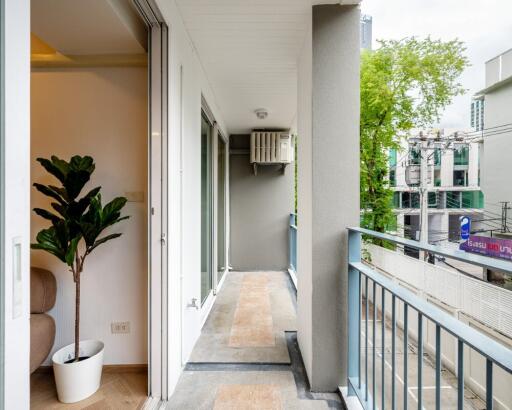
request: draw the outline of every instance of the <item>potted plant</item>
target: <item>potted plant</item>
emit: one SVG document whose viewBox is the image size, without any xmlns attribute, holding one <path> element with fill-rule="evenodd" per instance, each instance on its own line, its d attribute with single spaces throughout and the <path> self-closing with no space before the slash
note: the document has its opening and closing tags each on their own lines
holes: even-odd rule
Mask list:
<svg viewBox="0 0 512 410">
<path fill-rule="evenodd" d="M 118 197 L 103 206 L 101 200 L 100 187 L 94 188 L 81 197 L 82 190 L 89 180 L 95 169 L 94 160 L 89 156 L 73 156 L 69 162 L 52 155 L 51 159 L 38 158 L 37 160 L 46 170 L 59 181 L 58 186 L 34 183 L 34 187 L 52 200 L 51 205 L 53 212 L 35 207 L 34 212 L 51 223 L 50 227 L 39 232 L 36 237 L 36 243 L 31 245 L 32 249 L 41 249 L 51 254 L 67 265 L 73 276 L 76 291 L 75 298 L 75 334 L 74 344 L 66 346 L 55 353 L 52 358 L 55 378 L 59 400 L 65 403 L 70 403 L 82 400 L 96 392 L 100 386 L 104 346 L 102 342 L 93 340 L 80 341 L 80 284 L 86 258 L 99 246 L 112 239 L 119 237 L 122 233 L 113 233 L 101 236 L 106 229 L 129 217 L 120 214 L 127 201 L 125 197 Z"/>
</svg>

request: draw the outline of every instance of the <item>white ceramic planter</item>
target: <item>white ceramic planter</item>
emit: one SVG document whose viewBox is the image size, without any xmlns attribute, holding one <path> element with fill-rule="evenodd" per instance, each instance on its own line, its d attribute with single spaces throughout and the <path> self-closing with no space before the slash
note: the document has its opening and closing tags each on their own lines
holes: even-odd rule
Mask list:
<svg viewBox="0 0 512 410">
<path fill-rule="evenodd" d="M 79 347 L 80 357 L 88 356 L 89 358 L 82 361 L 65 364 L 65 362 L 74 357 L 74 344 L 71 344 L 57 351 L 52 357 L 54 373 L 59 401 L 66 403 L 72 403 L 80 401 L 92 395 L 98 390 L 100 386 L 103 362 L 104 344 L 100 341 L 88 340 L 86 341 L 81 341 Z"/>
</svg>

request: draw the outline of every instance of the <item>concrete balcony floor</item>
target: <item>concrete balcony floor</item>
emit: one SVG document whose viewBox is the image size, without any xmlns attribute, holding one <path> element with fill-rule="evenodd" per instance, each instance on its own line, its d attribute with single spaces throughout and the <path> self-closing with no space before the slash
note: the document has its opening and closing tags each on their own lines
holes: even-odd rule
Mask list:
<svg viewBox="0 0 512 410">
<path fill-rule="evenodd" d="M 296 295 L 290 279 L 285 272 L 230 272 L 220 292 L 173 395 L 168 404 L 168 409 L 213 409 L 218 410 L 237 409 L 342 409 L 342 404 L 337 393 L 317 394 L 310 392 L 296 337 Z"/>
</svg>

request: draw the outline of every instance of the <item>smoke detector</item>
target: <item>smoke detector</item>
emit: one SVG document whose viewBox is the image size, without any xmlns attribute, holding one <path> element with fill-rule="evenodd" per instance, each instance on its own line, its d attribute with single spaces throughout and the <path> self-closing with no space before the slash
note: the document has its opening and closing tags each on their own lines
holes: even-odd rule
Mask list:
<svg viewBox="0 0 512 410">
<path fill-rule="evenodd" d="M 256 110 L 255 109 L 255 113 L 258 119 L 262 120 L 266 118 L 268 115 L 268 111 L 265 109 L 261 108 Z"/>
</svg>

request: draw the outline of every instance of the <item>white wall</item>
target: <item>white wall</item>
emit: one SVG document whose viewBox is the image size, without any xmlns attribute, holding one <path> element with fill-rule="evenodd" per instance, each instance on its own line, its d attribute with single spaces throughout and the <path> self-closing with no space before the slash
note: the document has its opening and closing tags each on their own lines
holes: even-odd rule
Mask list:
<svg viewBox="0 0 512 410">
<path fill-rule="evenodd" d="M 289 225 L 290 212 L 294 212 L 294 187 L 295 163 L 290 164 L 282 171 L 281 166 L 260 166 L 256 176 L 250 163 L 249 152 L 250 135 L 237 135 L 231 137 L 231 147 L 235 149 L 247 149 L 247 155 L 236 154 L 230 156 L 230 180 L 231 236 L 232 240 L 230 260 L 230 266 L 239 271 L 276 270 L 284 270 L 288 269 Z"/>
<path fill-rule="evenodd" d="M 29 403 L 29 289 L 29 241 L 30 237 L 29 226 L 29 195 L 30 173 L 29 163 L 30 135 L 29 129 L 30 123 L 29 91 L 30 79 L 29 55 L 30 51 L 30 5 L 28 0 L 6 0 L 4 12 L 5 53 L 4 58 L 5 70 L 4 74 L 5 88 L 0 92 L 4 93 L 5 112 L 4 135 L 5 139 L 3 173 L 5 171 L 4 206 L 2 218 L 4 238 L 1 271 L 4 275 L 5 295 L 5 343 L 4 348 L 5 360 L 4 364 L 5 378 L 2 382 L 4 391 L 4 403 L 0 403 L 0 407 L 8 409 L 29 409 Z M 13 317 L 13 240 L 18 240 L 21 244 L 21 310 L 19 317 Z"/>
<path fill-rule="evenodd" d="M 143 193 L 143 202 L 128 202 L 123 212 L 131 217 L 109 231 L 124 233 L 121 237 L 101 246 L 86 259 L 81 288 L 81 339 L 99 339 L 105 342 L 105 364 L 136 364 L 147 363 L 147 128 L 147 68 L 119 68 L 41 69 L 33 71 L 31 89 L 31 162 L 32 182 L 55 183 L 54 179 L 36 162 L 36 158 L 55 155 L 68 160 L 73 155 L 91 155 L 96 163 L 96 169 L 86 189 L 102 185 L 102 197 L 104 204 L 117 196 L 126 196 L 127 191 Z M 50 313 L 55 318 L 57 331 L 54 351 L 74 341 L 74 304 L 75 290 L 72 276 L 65 265 L 56 258 L 42 251 L 32 250 L 30 264 L 53 271 L 58 283 L 57 303 Z M 46 197 L 31 188 L 31 206 L 50 209 Z M 111 324 L 115 321 L 130 321 L 130 334 L 111 334 Z M 44 220 L 31 212 L 31 234 L 33 241 L 38 231 L 49 224 Z"/>
<path fill-rule="evenodd" d="M 310 251 L 312 247 L 312 201 L 308 200 L 312 189 L 312 161 L 304 160 L 311 155 L 312 149 L 312 28 L 310 25 L 298 63 L 298 112 L 297 116 L 298 128 L 298 144 L 297 148 L 298 174 L 298 219 L 300 223 L 297 239 L 297 271 L 298 285 L 297 295 L 298 339 L 304 364 L 308 374 L 312 374 L 312 332 L 312 255 Z"/>
<path fill-rule="evenodd" d="M 500 201 L 512 201 L 512 185 L 510 182 L 510 152 L 512 149 L 512 132 L 494 135 L 489 135 L 484 137 L 484 152 L 482 160 L 482 190 L 485 196 L 485 205 L 487 210 L 495 213 L 500 211 Z M 512 105 L 512 87 L 509 83 L 485 96 L 485 127 L 489 128 L 512 123 L 512 112 L 510 108 Z"/>
<path fill-rule="evenodd" d="M 156 0 L 169 29 L 169 193 L 169 258 L 169 371 L 168 378 L 170 395 L 181 373 L 182 367 L 188 358 L 201 330 L 201 311 L 185 306 L 194 298 L 200 300 L 201 200 L 201 140 L 200 136 L 201 114 L 201 93 L 205 97 L 222 132 L 227 135 L 223 119 L 195 50 L 185 28 L 175 1 Z"/>
<path fill-rule="evenodd" d="M 479 158 L 480 154 L 480 143 L 469 143 L 469 155 L 468 178 L 468 186 L 475 187 L 479 187 L 479 168 L 480 162 Z"/>
</svg>

